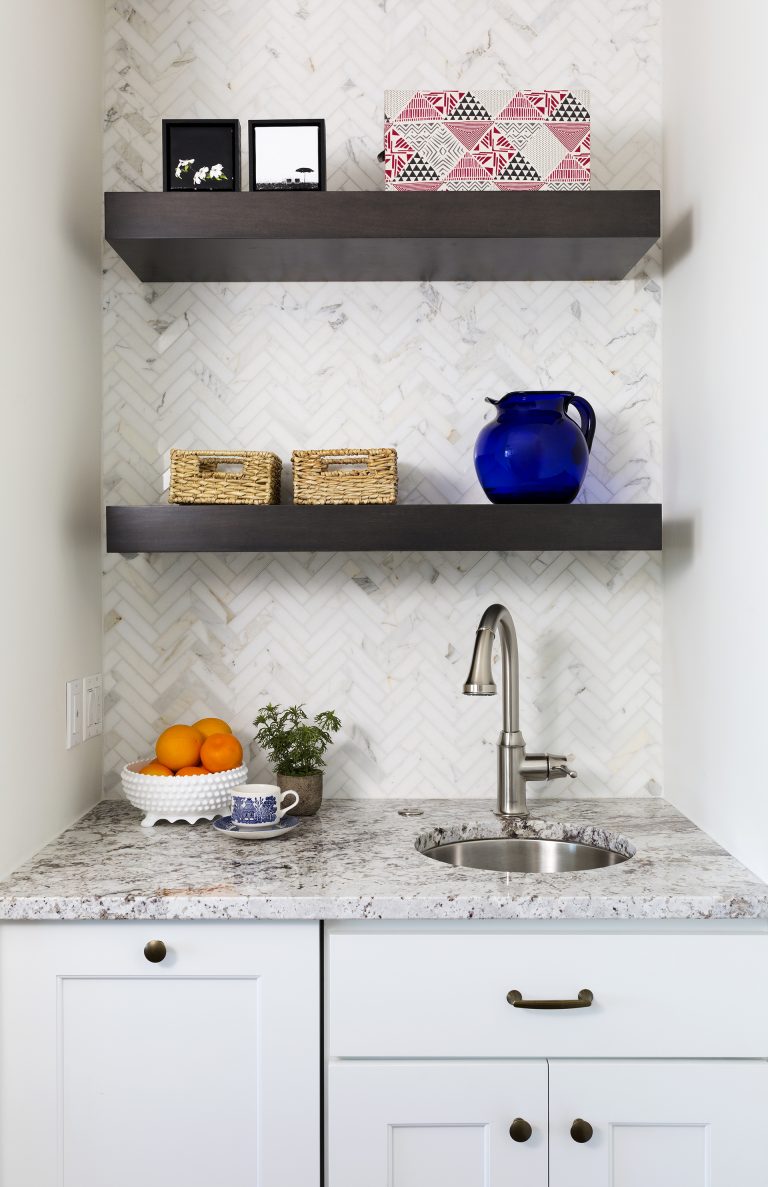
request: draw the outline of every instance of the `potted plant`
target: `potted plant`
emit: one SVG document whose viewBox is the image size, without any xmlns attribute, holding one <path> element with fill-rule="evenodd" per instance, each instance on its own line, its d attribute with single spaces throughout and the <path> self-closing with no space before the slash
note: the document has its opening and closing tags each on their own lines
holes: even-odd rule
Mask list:
<svg viewBox="0 0 768 1187">
<path fill-rule="evenodd" d="M 256 730 L 255 739 L 267 754 L 281 790 L 295 790 L 301 799 L 293 811 L 295 815 L 304 816 L 316 814 L 322 802 L 324 755 L 342 723 L 332 710 L 319 712 L 311 722 L 301 704 L 284 708 L 270 703 L 260 709 L 254 723 Z"/>
</svg>

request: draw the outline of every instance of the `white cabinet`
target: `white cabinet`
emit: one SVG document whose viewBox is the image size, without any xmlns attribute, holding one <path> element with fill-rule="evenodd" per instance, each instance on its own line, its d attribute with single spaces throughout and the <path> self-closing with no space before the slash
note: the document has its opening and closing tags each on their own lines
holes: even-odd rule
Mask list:
<svg viewBox="0 0 768 1187">
<path fill-rule="evenodd" d="M 328 1143 L 329 1187 L 418 1187 L 435 1182 L 445 1187 L 663 1187 L 760 1187 L 767 1182 L 762 1127 L 768 1091 L 768 1064 L 758 1061 L 609 1061 L 539 1061 L 337 1061 L 329 1067 Z M 513 1141 L 509 1128 L 517 1118 L 531 1127 L 514 1131 L 523 1141 Z"/>
<path fill-rule="evenodd" d="M 320 1013 L 319 926 L 313 923 L 211 922 L 10 923 L 0 928 L 0 1178 L 3 1187 L 161 1187 L 172 1185 L 246 1187 L 315 1187 L 319 1181 L 319 1063 Z M 154 964 L 143 953 L 148 941 L 162 941 L 165 958 Z"/>
<path fill-rule="evenodd" d="M 551 1061 L 550 1066 L 550 1184 L 555 1187 L 758 1187 L 768 1182 L 763 1135 L 768 1088 L 768 1064 L 758 1061 Z M 581 1145 L 569 1133 L 576 1119 L 589 1123 L 594 1133 Z"/>
<path fill-rule="evenodd" d="M 479 924 L 329 924 L 326 928 L 326 1187 L 668 1187 L 767 1187 L 763 1136 L 768 1086 L 768 1033 L 765 1013 L 766 935 L 742 931 L 660 935 L 486 926 Z M 0 925 L 0 1187 L 320 1187 L 321 925 L 310 922 L 114 922 L 93 923 L 9 923 Z M 591 1005 L 577 995 L 590 988 Z"/>
<path fill-rule="evenodd" d="M 448 1187 L 508 1187 L 547 1187 L 547 1066 L 545 1061 L 341 1061 L 329 1066 L 328 1127 L 328 1187 L 425 1187 L 428 1183 Z M 531 1137 L 525 1142 L 512 1141 L 509 1132 L 511 1122 L 519 1116 L 531 1126 Z"/>
<path fill-rule="evenodd" d="M 763 1131 L 768 1089 L 768 1018 L 764 1006 L 768 981 L 768 944 L 765 931 L 669 928 L 661 931 L 541 927 L 392 924 L 328 925 L 326 946 L 328 1187 L 425 1187 L 628 1187 L 768 1187 Z M 529 1140 L 513 1141 L 509 1126 L 520 1117 L 532 1127 Z M 578 991 L 589 988 L 592 994 L 586 1006 Z"/>
</svg>

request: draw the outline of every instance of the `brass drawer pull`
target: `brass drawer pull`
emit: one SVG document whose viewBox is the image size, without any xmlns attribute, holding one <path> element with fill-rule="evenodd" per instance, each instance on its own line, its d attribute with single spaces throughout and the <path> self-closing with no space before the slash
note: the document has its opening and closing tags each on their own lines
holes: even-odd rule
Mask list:
<svg viewBox="0 0 768 1187">
<path fill-rule="evenodd" d="M 533 1130 L 529 1122 L 519 1117 L 514 1119 L 510 1126 L 509 1132 L 510 1136 L 515 1142 L 522 1143 L 527 1142 L 532 1135 Z"/>
<path fill-rule="evenodd" d="M 577 999 L 524 999 L 521 993 L 514 988 L 507 993 L 507 1002 L 516 1008 L 546 1010 L 554 1010 L 584 1008 L 592 1006 L 594 995 L 589 989 L 582 989 L 578 994 Z"/>
<path fill-rule="evenodd" d="M 580 1144 L 586 1143 L 590 1141 L 594 1132 L 593 1128 L 590 1123 L 580 1118 L 576 1118 L 573 1122 L 570 1129 L 570 1135 L 574 1141 Z"/>
<path fill-rule="evenodd" d="M 167 949 L 165 943 L 161 940 L 151 940 L 144 946 L 144 955 L 147 960 L 152 963 L 158 963 L 164 960 L 167 954 Z"/>
</svg>

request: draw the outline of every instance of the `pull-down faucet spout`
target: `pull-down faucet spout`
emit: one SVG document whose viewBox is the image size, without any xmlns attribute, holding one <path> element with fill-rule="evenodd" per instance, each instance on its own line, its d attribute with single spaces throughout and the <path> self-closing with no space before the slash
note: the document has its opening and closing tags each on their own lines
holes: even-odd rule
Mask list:
<svg viewBox="0 0 768 1187">
<path fill-rule="evenodd" d="M 510 733 L 519 731 L 519 663 L 517 637 L 513 620 L 507 608 L 500 604 L 492 604 L 484 613 L 478 627 L 470 671 L 463 688 L 465 695 L 495 695 L 497 690 L 492 671 L 492 655 L 494 637 L 498 629 L 501 646 L 503 715 L 503 731 Z"/>
</svg>

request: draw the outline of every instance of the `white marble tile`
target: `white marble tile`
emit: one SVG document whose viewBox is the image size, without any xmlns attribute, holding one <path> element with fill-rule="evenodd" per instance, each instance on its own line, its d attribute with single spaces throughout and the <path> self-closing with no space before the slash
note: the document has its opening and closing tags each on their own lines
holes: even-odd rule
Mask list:
<svg viewBox="0 0 768 1187">
<path fill-rule="evenodd" d="M 648 555 L 338 555 L 104 557 L 105 787 L 115 794 L 120 766 L 146 752 L 162 726 L 211 712 L 228 718 L 246 743 L 255 711 L 267 699 L 337 707 L 346 728 L 327 770 L 329 796 L 479 795 L 492 786 L 495 709 L 465 702 L 458 691 L 477 618 L 490 600 L 508 602 L 521 628 L 524 729 L 531 746 L 574 752 L 585 796 L 655 795 L 661 790 L 660 566 Z M 108 503 L 160 503 L 169 448 L 270 448 L 288 460 L 292 448 L 394 444 L 399 450 L 402 500 L 418 502 L 483 502 L 471 463 L 474 439 L 489 410 L 482 397 L 525 386 L 573 388 L 595 403 L 599 429 L 583 499 L 630 502 L 660 499 L 660 276 L 656 250 L 624 282 L 581 284 L 183 284 L 142 286 L 109 249 L 104 258 L 104 486 Z M 160 189 L 161 117 L 326 117 L 328 134 L 328 184 L 330 189 L 380 189 L 384 90 L 389 86 L 584 86 L 591 92 L 593 185 L 598 188 L 655 187 L 661 168 L 659 0 L 579 0 L 542 4 L 528 0 L 322 0 L 200 1 L 115 0 L 107 5 L 105 189 Z M 261 754 L 250 753 L 254 778 L 267 773 Z"/>
</svg>

